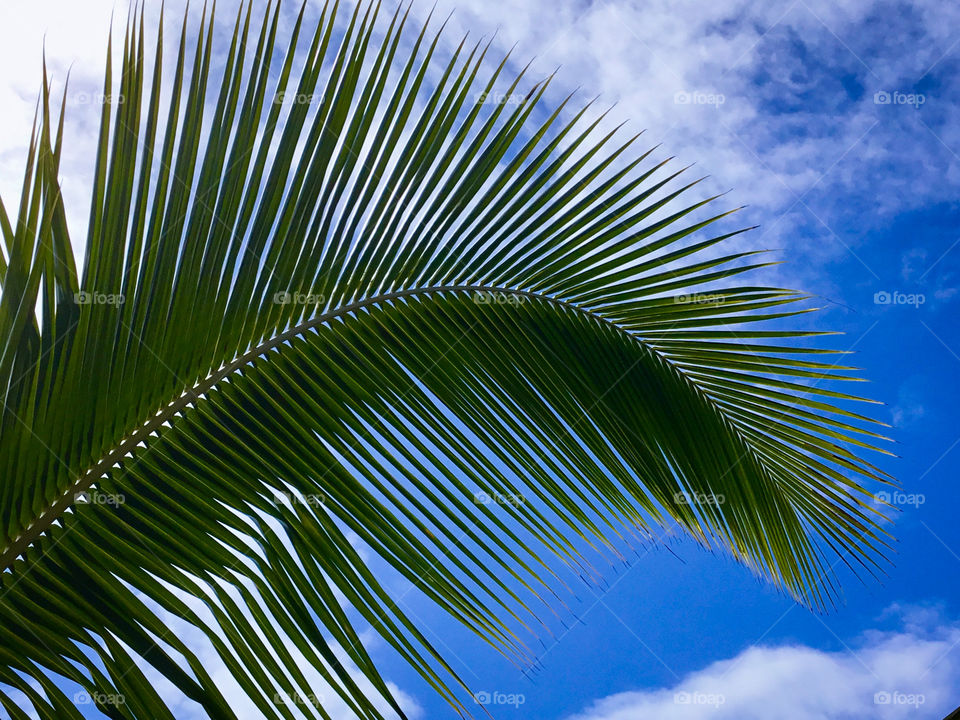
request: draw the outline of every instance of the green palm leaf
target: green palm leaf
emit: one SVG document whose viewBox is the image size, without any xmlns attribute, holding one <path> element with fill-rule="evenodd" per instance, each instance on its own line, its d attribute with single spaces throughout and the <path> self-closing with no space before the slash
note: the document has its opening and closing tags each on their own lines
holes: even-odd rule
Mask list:
<svg viewBox="0 0 960 720">
<path fill-rule="evenodd" d="M 168 105 L 162 31 L 149 64 L 142 15 L 126 29 L 118 78 L 107 64 L 104 105 L 83 268 L 77 272 L 58 183 L 64 112 L 53 113 L 46 76 L 19 207 L 12 216 L 0 205 L 3 414 L 0 429 L 0 703 L 12 717 L 80 717 L 61 680 L 77 682 L 109 718 L 173 718 L 153 680 L 159 673 L 216 719 L 236 716 L 192 648 L 166 626 L 172 617 L 204 634 L 264 718 L 330 717 L 323 703 L 283 702 L 313 696 L 307 667 L 360 718 L 383 717 L 378 692 L 402 715 L 361 641 L 355 624 L 365 621 L 461 713 L 470 714 L 455 673 L 374 575 L 354 538 L 483 639 L 520 663 L 534 661 L 523 637 L 562 581 L 553 556 L 586 578 L 593 550 L 617 556 L 631 540 L 678 526 L 706 547 L 720 547 L 813 608 L 834 603 L 838 562 L 875 572 L 885 545 L 884 519 L 867 487 L 888 477 L 857 453 L 884 438 L 829 381 L 852 379 L 802 337 L 822 334 L 785 327 L 802 295 L 786 290 L 739 284 L 739 275 L 768 264 L 722 247 L 737 232 L 710 236 L 710 225 L 730 213 L 695 218 L 711 200 L 683 203 L 692 185 L 610 134 L 601 137 L 585 106 L 561 124 L 569 100 L 544 115 L 537 109 L 551 79 L 527 87 L 524 75 L 503 81 L 506 58 L 486 77 L 487 46 L 462 42 L 446 62 L 436 58 L 440 35 L 411 25 L 407 10 L 381 21 L 379 3 L 344 13 L 330 5 L 311 32 L 301 11 L 286 48 L 278 48 L 279 4 L 255 22 L 249 7 L 238 15 L 224 69 L 212 73 L 213 19 L 202 22 L 195 40 L 182 28 Z M 502 84 L 513 103 L 483 103 Z"/>
</svg>

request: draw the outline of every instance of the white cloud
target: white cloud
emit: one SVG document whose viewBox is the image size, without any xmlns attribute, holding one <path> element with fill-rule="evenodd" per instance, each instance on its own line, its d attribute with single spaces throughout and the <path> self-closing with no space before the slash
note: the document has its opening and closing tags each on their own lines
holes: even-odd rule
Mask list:
<svg viewBox="0 0 960 720">
<path fill-rule="evenodd" d="M 824 263 L 847 257 L 851 240 L 839 241 L 835 228 L 854 222 L 865 229 L 887 223 L 894 213 L 955 197 L 960 180 L 960 130 L 950 121 L 958 100 L 952 83 L 944 80 L 921 109 L 873 103 L 875 91 L 912 91 L 914 83 L 951 61 L 949 23 L 959 11 L 928 0 L 909 6 L 808 0 L 759 4 L 736 0 L 705 4 L 695 1 L 634 3 L 621 0 L 505 3 L 482 0 L 440 0 L 434 15 L 434 26 L 452 10 L 447 48 L 469 29 L 474 40 L 497 33 L 492 57 L 516 43 L 515 68 L 536 55 L 531 81 L 561 66 L 551 96 L 554 100 L 580 86 L 582 100 L 601 93 L 599 107 L 618 102 L 608 122 L 630 119 L 628 130 L 649 129 L 637 148 L 664 143 L 660 157 L 676 153 L 679 165 L 697 161 L 692 173 L 710 174 L 702 193 L 735 189 L 723 205 L 751 204 L 740 222 L 763 225 L 760 232 L 735 241 L 775 248 L 789 246 L 792 254 L 808 259 L 769 272 L 787 274 L 789 283 L 822 292 L 831 291 L 829 275 L 819 271 Z M 61 81 L 71 63 L 75 92 L 98 92 L 103 62 L 103 48 L 113 0 L 7 2 L 0 38 L 0 101 L 6 110 L 0 121 L 0 194 L 9 202 L 17 196 L 39 79 L 40 55 L 44 34 L 52 73 Z M 85 222 L 96 135 L 96 107 L 71 105 L 63 177 L 68 213 L 76 230 Z M 168 38 L 174 38 L 183 2 L 167 3 Z M 876 275 L 893 275 L 899 268 L 874 267 L 878 262 L 852 246 Z M 430 3 L 413 7 L 412 29 L 425 18 Z M 148 2 L 148 36 L 153 32 L 158 4 Z M 909 39 L 909 54 L 888 40 L 899 35 Z M 118 3 L 116 25 L 121 28 L 126 4 Z M 840 81 L 844 78 L 860 89 L 848 92 Z M 221 22 L 232 22 L 229 11 L 221 11 Z"/>
<path fill-rule="evenodd" d="M 42 79 L 42 62 L 44 45 L 47 51 L 47 63 L 50 74 L 56 80 L 57 98 L 61 94 L 66 73 L 72 68 L 74 89 L 98 89 L 97 76 L 101 85 L 107 33 L 113 2 L 109 0 L 96 0 L 80 3 L 66 1 L 41 3 L 17 0 L 5 3 L 0 13 L 0 90 L 0 192 L 9 213 L 14 213 L 22 184 L 25 160 Z M 77 205 L 86 210 L 90 204 L 86 165 L 92 167 L 96 140 L 96 111 L 92 104 L 71 108 L 63 162 L 64 193 L 68 208 Z"/>
<path fill-rule="evenodd" d="M 662 720 L 823 720 L 879 720 L 939 718 L 952 711 L 960 699 L 960 624 L 946 623 L 937 608 L 902 608 L 894 605 L 887 612 L 901 617 L 902 627 L 896 631 L 867 630 L 857 641 L 837 651 L 825 651 L 802 645 L 751 647 L 734 657 L 714 663 L 681 679 L 674 687 L 624 692 L 604 698 L 567 720 L 634 720 L 641 717 Z"/>
<path fill-rule="evenodd" d="M 0 132 L 0 194 L 9 212 L 14 215 L 22 185 L 27 151 L 42 83 L 43 60 L 45 55 L 53 102 L 59 107 L 68 75 L 67 110 L 60 179 L 74 247 L 78 254 L 86 241 L 85 232 L 98 138 L 107 40 L 113 23 L 114 63 L 122 49 L 128 3 L 118 0 L 8 0 L 0 10 Z M 147 1 L 145 32 L 149 47 L 153 47 L 160 4 Z M 186 4 L 186 0 L 166 1 L 168 43 Z"/>
<path fill-rule="evenodd" d="M 541 75 L 562 64 L 555 96 L 581 85 L 584 98 L 602 92 L 602 103 L 619 102 L 609 121 L 631 118 L 630 128 L 648 130 L 640 145 L 663 143 L 663 155 L 676 154 L 681 164 L 697 161 L 697 172 L 711 174 L 703 193 L 735 188 L 726 205 L 750 204 L 740 222 L 762 224 L 759 232 L 744 238 L 747 244 L 790 249 L 791 257 L 808 259 L 773 271 L 818 292 L 830 291 L 823 263 L 849 257 L 848 244 L 879 277 L 893 276 L 899 268 L 884 266 L 848 238 L 838 238 L 851 223 L 865 231 L 887 225 L 896 213 L 955 198 L 960 178 L 960 133 L 949 119 L 956 114 L 956 87 L 948 80 L 934 84 L 920 110 L 904 105 L 875 105 L 874 96 L 878 91 L 911 93 L 928 71 L 944 71 L 951 58 L 952 35 L 943 27 L 957 11 L 929 1 L 916 4 L 804 1 L 764 3 L 729 0 L 707 4 L 694 0 L 641 2 L 490 3 L 485 0 L 441 0 L 441 10 L 456 7 L 455 30 L 498 31 L 501 48 L 517 43 L 516 58 L 523 61 L 532 56 Z"/>
</svg>

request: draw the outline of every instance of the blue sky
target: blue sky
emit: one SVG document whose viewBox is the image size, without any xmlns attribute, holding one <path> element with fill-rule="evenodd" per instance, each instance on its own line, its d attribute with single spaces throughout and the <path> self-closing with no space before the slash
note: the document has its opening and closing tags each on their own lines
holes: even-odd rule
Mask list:
<svg viewBox="0 0 960 720">
<path fill-rule="evenodd" d="M 845 332 L 835 346 L 856 351 L 855 362 L 872 381 L 867 394 L 885 402 L 877 417 L 894 425 L 897 458 L 878 461 L 900 481 L 895 562 L 881 582 L 842 574 L 845 604 L 828 615 L 814 615 L 759 582 L 745 569 L 678 539 L 633 557 L 629 567 L 607 572 L 604 587 L 579 587 L 571 611 L 540 650 L 541 666 L 533 676 L 524 675 L 395 579 L 402 604 L 447 651 L 457 672 L 486 699 L 495 718 L 620 720 L 628 718 L 939 718 L 960 704 L 960 536 L 955 503 L 960 453 L 960 330 L 956 321 L 960 300 L 960 121 L 960 9 L 943 3 L 771 2 L 760 8 L 739 0 L 711 3 L 536 0 L 522 4 L 440 0 L 437 15 L 458 8 L 450 23 L 450 42 L 464 29 L 497 35 L 497 49 L 517 44 L 517 63 L 536 55 L 535 73 L 563 65 L 550 98 L 555 101 L 576 87 L 616 105 L 610 122 L 629 118 L 631 129 L 646 128 L 645 142 L 710 175 L 702 192 L 731 189 L 730 203 L 749 205 L 736 222 L 762 225 L 742 242 L 775 250 L 787 263 L 767 272 L 766 281 L 809 291 L 825 309 L 809 323 Z M 72 65 L 77 87 L 95 89 L 112 2 L 92 2 L 81 11 L 65 2 L 16 0 L 0 11 L 0 101 L 8 110 L 0 121 L 0 195 L 15 198 L 39 75 L 39 52 L 45 35 L 55 74 Z M 72 107 L 64 172 L 67 202 L 83 209 L 92 155 L 89 107 Z M 420 718 L 451 718 L 448 708 L 396 658 L 374 641 L 374 654 Z M 428 3 L 418 3 L 413 13 L 425 16 Z"/>
</svg>

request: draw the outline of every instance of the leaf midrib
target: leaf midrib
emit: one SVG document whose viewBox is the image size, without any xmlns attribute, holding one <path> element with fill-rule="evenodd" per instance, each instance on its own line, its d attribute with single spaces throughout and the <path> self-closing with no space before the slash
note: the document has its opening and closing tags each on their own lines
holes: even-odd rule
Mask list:
<svg viewBox="0 0 960 720">
<path fill-rule="evenodd" d="M 361 309 L 407 297 L 448 293 L 494 293 L 523 296 L 563 306 L 592 317 L 637 340 L 636 336 L 605 317 L 574 303 L 539 292 L 489 285 L 450 285 L 404 289 L 359 300 L 315 316 L 255 346 L 188 389 L 130 434 L 73 483 L 0 553 L 0 572 L 5 572 L 23 552 L 75 503 L 77 496 L 103 477 L 106 472 L 175 415 L 239 369 L 287 341 L 302 336 L 310 329 Z"/>
</svg>

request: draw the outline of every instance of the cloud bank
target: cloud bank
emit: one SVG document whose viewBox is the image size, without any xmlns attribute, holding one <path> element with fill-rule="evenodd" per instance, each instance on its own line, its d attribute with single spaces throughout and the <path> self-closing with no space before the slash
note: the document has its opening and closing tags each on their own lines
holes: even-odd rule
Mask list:
<svg viewBox="0 0 960 720">
<path fill-rule="evenodd" d="M 566 720 L 635 720 L 640 717 L 661 720 L 845 720 L 893 720 L 942 718 L 960 704 L 960 653 L 950 652 L 960 645 L 960 624 L 945 622 L 936 610 L 911 608 L 903 611 L 895 606 L 889 611 L 903 614 L 903 625 L 898 631 L 867 631 L 855 642 L 836 651 L 826 651 L 803 645 L 781 645 L 749 648 L 732 658 L 716 662 L 683 678 L 674 687 L 624 692 L 595 701 L 588 709 Z"/>
</svg>

